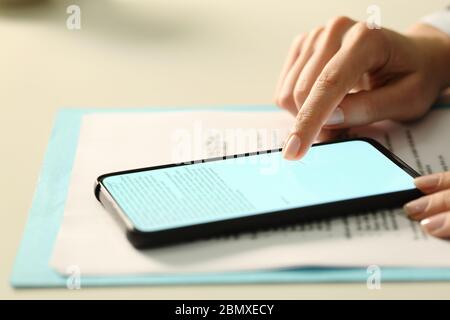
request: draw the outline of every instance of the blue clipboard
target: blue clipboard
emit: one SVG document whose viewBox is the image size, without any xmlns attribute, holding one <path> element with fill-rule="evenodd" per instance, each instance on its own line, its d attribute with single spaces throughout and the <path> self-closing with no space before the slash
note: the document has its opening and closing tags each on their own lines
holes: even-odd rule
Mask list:
<svg viewBox="0 0 450 320">
<path fill-rule="evenodd" d="M 49 267 L 49 261 L 62 219 L 71 173 L 76 151 L 82 116 L 89 113 L 106 112 L 167 112 L 185 110 L 187 108 L 99 109 L 62 109 L 58 112 L 48 146 L 21 244 L 15 262 L 10 282 L 13 287 L 20 288 L 43 287 L 65 287 L 68 280 Z M 369 274 L 365 268 L 299 268 L 270 271 L 217 273 L 199 274 L 151 275 L 90 277 L 81 275 L 81 286 L 130 286 L 153 285 L 249 283 L 340 282 L 358 282 L 365 283 Z M 439 281 L 450 280 L 450 268 L 381 268 L 381 281 Z M 243 107 L 233 106 L 232 107 L 208 108 L 208 111 L 267 111 L 280 112 L 273 106 Z M 450 107 L 443 105 L 435 107 Z"/>
</svg>

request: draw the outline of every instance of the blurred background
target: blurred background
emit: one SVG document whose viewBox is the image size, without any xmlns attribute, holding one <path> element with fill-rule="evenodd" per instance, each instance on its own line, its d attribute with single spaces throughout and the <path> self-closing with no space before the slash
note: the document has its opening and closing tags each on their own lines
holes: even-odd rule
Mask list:
<svg viewBox="0 0 450 320">
<path fill-rule="evenodd" d="M 297 33 L 306 32 L 336 15 L 345 15 L 361 20 L 367 19 L 367 8 L 373 4 L 380 6 L 382 26 L 402 31 L 426 14 L 444 8 L 448 2 L 443 0 L 412 1 L 404 0 L 339 0 L 306 1 L 302 0 L 63 0 L 0 0 L 0 143 L 2 172 L 0 182 L 0 192 L 7 200 L 0 202 L 1 221 L 8 221 L 0 242 L 1 261 L 0 268 L 0 293 L 12 291 L 6 283 L 23 229 L 56 111 L 59 107 L 116 107 L 240 105 L 270 104 L 277 77 L 292 39 Z M 81 11 L 81 30 L 68 30 L 66 22 L 70 15 L 66 11 L 70 5 L 77 5 Z"/>
</svg>

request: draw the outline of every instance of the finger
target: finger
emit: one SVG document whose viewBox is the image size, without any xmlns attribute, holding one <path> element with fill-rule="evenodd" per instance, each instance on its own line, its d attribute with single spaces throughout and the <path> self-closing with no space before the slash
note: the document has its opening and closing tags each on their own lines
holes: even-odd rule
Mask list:
<svg viewBox="0 0 450 320">
<path fill-rule="evenodd" d="M 290 69 L 287 73 L 280 91 L 278 99 L 278 105 L 283 108 L 288 110 L 292 113 L 297 114 L 297 108 L 293 96 L 293 92 L 296 82 L 301 71 L 308 60 L 312 55 L 314 51 L 314 47 L 317 39 L 323 30 L 323 26 L 314 30 L 308 34 L 302 45 L 302 49 L 297 59 Z"/>
<path fill-rule="evenodd" d="M 427 103 L 419 98 L 412 101 L 409 96 L 409 92 L 420 92 L 420 81 L 417 76 L 411 75 L 376 89 L 369 91 L 362 91 L 355 93 L 346 95 L 337 108 L 333 112 L 324 124 L 327 127 L 344 128 L 369 124 L 380 120 L 391 119 L 403 121 L 410 120 L 420 117 L 426 110 L 423 106 Z"/>
<path fill-rule="evenodd" d="M 290 48 L 278 80 L 275 92 L 275 101 L 278 105 L 278 98 L 280 94 L 281 87 L 282 87 L 287 74 L 298 57 L 302 47 L 302 45 L 306 37 L 306 34 L 299 34 L 293 41 Z"/>
<path fill-rule="evenodd" d="M 450 238 L 450 211 L 447 211 L 421 221 L 421 224 L 424 230 L 431 235 L 440 238 L 446 239 Z"/>
<path fill-rule="evenodd" d="M 284 149 L 284 158 L 293 160 L 301 158 L 310 147 L 332 110 L 341 102 L 344 97 L 365 72 L 378 68 L 386 62 L 388 58 L 387 50 L 384 50 L 382 36 L 382 30 L 372 29 L 368 29 L 364 23 L 357 23 L 352 28 L 351 36 L 348 41 L 344 41 L 343 45 L 340 49 L 327 64 L 312 87 L 311 91 L 297 116 L 295 126 L 288 139 Z"/>
<path fill-rule="evenodd" d="M 404 207 L 404 209 L 410 218 L 414 220 L 420 220 L 442 212 L 450 210 L 450 188 L 433 194 L 424 196 L 408 203 Z"/>
<path fill-rule="evenodd" d="M 446 172 L 438 173 L 435 174 L 423 176 L 416 178 L 414 182 L 417 187 L 418 188 L 425 193 L 430 193 L 446 189 L 450 189 L 450 171 Z"/>
<path fill-rule="evenodd" d="M 294 99 L 297 109 L 300 110 L 314 83 L 327 63 L 335 54 L 339 49 L 341 45 L 343 37 L 350 27 L 355 24 L 355 21 L 346 17 L 338 17 L 329 22 L 322 33 L 318 42 L 317 48 L 310 59 L 308 60 L 300 74 L 294 89 Z"/>
</svg>

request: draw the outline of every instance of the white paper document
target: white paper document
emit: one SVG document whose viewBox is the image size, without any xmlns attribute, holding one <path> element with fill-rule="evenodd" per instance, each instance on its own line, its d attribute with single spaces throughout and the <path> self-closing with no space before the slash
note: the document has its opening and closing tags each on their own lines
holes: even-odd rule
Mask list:
<svg viewBox="0 0 450 320">
<path fill-rule="evenodd" d="M 63 219 L 50 264 L 54 269 L 64 275 L 76 265 L 84 276 L 126 274 L 215 272 L 255 270 L 307 266 L 350 267 L 374 265 L 385 266 L 450 267 L 450 242 L 430 237 L 423 233 L 418 223 L 408 220 L 401 209 L 380 211 L 282 228 L 194 242 L 160 249 L 138 250 L 132 247 L 119 225 L 94 197 L 93 184 L 98 176 L 105 173 L 129 169 L 280 147 L 293 123 L 293 118 L 285 112 L 173 111 L 141 113 L 93 113 L 83 117 L 75 160 Z M 450 109 L 437 109 L 420 121 L 408 124 L 385 122 L 349 131 L 348 136 L 372 136 L 421 173 L 427 173 L 450 170 Z"/>
</svg>

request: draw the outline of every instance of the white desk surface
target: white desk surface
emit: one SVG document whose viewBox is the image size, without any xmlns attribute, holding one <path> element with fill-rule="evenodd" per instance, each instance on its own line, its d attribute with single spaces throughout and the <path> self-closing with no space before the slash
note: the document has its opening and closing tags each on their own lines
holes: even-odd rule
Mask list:
<svg viewBox="0 0 450 320">
<path fill-rule="evenodd" d="M 366 10 L 373 0 L 318 1 L 278 0 L 219 0 L 215 1 L 195 0 L 130 0 L 126 1 L 112 0 L 0 0 L 0 108 L 3 121 L 0 130 L 1 167 L 0 192 L 3 196 L 0 205 L 2 227 L 0 246 L 0 298 L 142 298 L 159 299 L 294 298 L 450 298 L 450 283 L 382 283 L 382 290 L 368 290 L 365 283 L 339 284 L 210 285 L 127 288 L 102 288 L 74 290 L 54 289 L 13 290 L 8 281 L 22 234 L 56 111 L 60 106 L 94 107 L 159 106 L 197 106 L 239 104 L 271 104 L 274 86 L 291 40 L 297 33 L 305 32 L 337 15 L 347 15 L 357 19 L 366 19 Z M 383 26 L 403 30 L 426 14 L 446 6 L 446 0 L 411 1 L 405 0 L 378 0 Z M 80 4 L 83 29 L 70 32 L 66 27 L 66 7 L 71 4 Z"/>
</svg>

